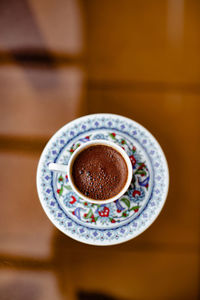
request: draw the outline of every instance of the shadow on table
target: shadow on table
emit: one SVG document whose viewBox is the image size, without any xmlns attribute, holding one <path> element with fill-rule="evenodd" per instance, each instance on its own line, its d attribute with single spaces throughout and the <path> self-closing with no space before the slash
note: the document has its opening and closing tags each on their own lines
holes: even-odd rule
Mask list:
<svg viewBox="0 0 200 300">
<path fill-rule="evenodd" d="M 62 233 L 56 231 L 54 236 L 52 248 L 54 252 L 53 253 L 52 261 L 55 268 L 55 273 L 60 291 L 65 298 L 63 299 L 70 299 L 69 296 L 74 297 L 73 299 L 82 300 L 115 300 L 119 299 L 107 294 L 108 293 L 103 291 L 104 285 L 103 272 L 106 271 L 107 266 L 103 262 L 103 258 L 105 255 L 112 256 L 112 249 L 106 248 L 106 250 L 101 247 L 98 247 L 81 243 L 69 238 Z M 86 271 L 86 275 L 81 274 L 79 267 L 79 263 L 82 259 L 86 265 L 90 258 L 90 254 L 93 260 L 96 254 L 102 261 L 102 266 L 101 270 L 95 270 L 102 273 L 102 280 L 99 284 L 99 288 L 94 287 L 91 281 L 95 275 L 91 273 Z M 86 281 L 87 287 L 86 285 L 84 289 L 84 283 L 82 283 Z"/>
</svg>

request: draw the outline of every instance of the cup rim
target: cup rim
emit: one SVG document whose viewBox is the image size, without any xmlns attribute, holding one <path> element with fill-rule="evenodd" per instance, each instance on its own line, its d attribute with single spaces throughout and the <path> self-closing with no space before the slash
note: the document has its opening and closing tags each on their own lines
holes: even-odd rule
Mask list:
<svg viewBox="0 0 200 300">
<path fill-rule="evenodd" d="M 121 147 L 115 143 L 107 140 L 92 140 L 94 141 L 90 141 L 86 142 L 77 148 L 72 155 L 68 163 L 67 170 L 68 179 L 71 186 L 73 190 L 80 198 L 82 200 L 95 204 L 105 204 L 110 203 L 118 199 L 123 196 L 128 189 L 131 183 L 133 175 L 133 170 L 131 162 L 129 157 L 125 150 Z M 111 147 L 120 153 L 124 159 L 126 163 L 128 171 L 128 174 L 126 182 L 124 186 L 120 192 L 111 198 L 106 199 L 102 200 L 98 200 L 90 198 L 81 193 L 75 185 L 73 181 L 71 172 L 74 160 L 78 155 L 81 151 L 93 145 L 105 145 Z"/>
</svg>

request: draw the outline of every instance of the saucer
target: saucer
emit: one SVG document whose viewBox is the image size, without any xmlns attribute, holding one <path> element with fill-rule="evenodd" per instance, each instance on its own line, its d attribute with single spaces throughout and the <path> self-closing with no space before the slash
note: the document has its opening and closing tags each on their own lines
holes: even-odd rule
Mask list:
<svg viewBox="0 0 200 300">
<path fill-rule="evenodd" d="M 70 237 L 81 242 L 94 245 L 113 245 L 128 241 L 141 233 L 149 227 L 158 216 L 165 202 L 167 196 L 169 181 L 169 175 L 168 168 L 164 153 L 156 140 L 149 131 L 135 121 L 118 115 L 110 114 L 96 114 L 85 116 L 77 119 L 67 124 L 55 133 L 49 141 L 44 149 L 39 161 L 37 172 L 37 188 L 40 201 L 45 212 L 54 225 L 61 231 Z M 122 147 L 127 153 L 131 161 L 133 169 L 133 178 L 130 186 L 127 192 L 119 199 L 111 203 L 98 205 L 87 202 L 81 199 L 72 190 L 66 174 L 49 171 L 48 166 L 51 162 L 63 164 L 67 164 L 73 152 L 81 145 L 86 142 L 99 139 L 103 139 L 114 142 Z"/>
</svg>

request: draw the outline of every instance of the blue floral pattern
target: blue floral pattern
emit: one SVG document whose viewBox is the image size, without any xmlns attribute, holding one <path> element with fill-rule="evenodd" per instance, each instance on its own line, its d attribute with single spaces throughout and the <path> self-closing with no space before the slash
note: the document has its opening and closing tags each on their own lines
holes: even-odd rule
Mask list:
<svg viewBox="0 0 200 300">
<path fill-rule="evenodd" d="M 51 139 L 45 148 L 41 156 L 38 168 L 37 177 L 37 183 L 38 191 L 41 203 L 46 213 L 54 224 L 62 231 L 69 236 L 77 240 L 90 244 L 103 245 L 114 244 L 124 242 L 138 235 L 148 227 L 158 215 L 163 206 L 166 198 L 168 187 L 168 169 L 165 157 L 158 143 L 147 130 L 137 123 L 129 119 L 120 116 L 109 114 L 99 114 L 95 115 L 91 115 L 80 118 L 66 125 L 57 132 Z M 48 163 L 53 162 L 67 164 L 73 151 L 82 143 L 95 138 L 97 139 L 101 138 L 109 139 L 121 145 L 128 154 L 132 163 L 134 175 L 133 180 L 129 189 L 125 195 L 116 201 L 107 205 L 98 205 L 86 203 L 73 193 L 66 177 L 61 174 L 56 174 L 48 170 Z"/>
<path fill-rule="evenodd" d="M 109 213 L 109 216 L 101 216 L 100 211 L 97 204 L 89 205 L 89 203 L 82 201 L 76 194 L 72 195 L 71 189 L 70 185 L 66 182 L 67 178 L 63 178 L 62 174 L 54 174 L 54 188 L 57 192 L 56 194 L 57 200 L 65 212 L 71 217 L 73 215 L 77 222 L 88 223 L 85 225 L 89 226 L 89 223 L 96 227 L 100 226 L 101 228 L 116 227 L 121 223 L 127 222 L 129 217 L 135 218 L 145 205 L 146 201 L 148 200 L 148 196 L 151 191 L 151 186 L 149 189 L 149 183 L 150 173 L 147 165 L 149 164 L 146 158 L 139 150 L 136 146 L 136 143 L 133 147 L 133 142 L 128 139 L 119 133 L 112 132 L 104 129 L 102 134 L 102 130 L 95 130 L 94 134 L 92 133 L 86 137 L 79 137 L 76 141 L 73 140 L 73 144 L 65 147 L 59 157 L 59 159 L 63 160 L 67 152 L 70 155 L 82 144 L 89 140 L 101 139 L 112 140 L 123 148 L 129 155 L 132 162 L 134 173 L 133 181 L 125 197 L 124 196 L 112 203 L 107 204 L 106 209 Z M 126 217 L 125 219 L 123 209 L 118 209 L 119 205 L 125 205 L 127 210 L 126 213 Z M 79 214 L 74 213 L 79 208 Z M 145 182 L 142 187 L 139 185 Z M 77 199 L 74 201 L 70 198 Z M 105 207 L 101 205 L 102 208 Z"/>
</svg>

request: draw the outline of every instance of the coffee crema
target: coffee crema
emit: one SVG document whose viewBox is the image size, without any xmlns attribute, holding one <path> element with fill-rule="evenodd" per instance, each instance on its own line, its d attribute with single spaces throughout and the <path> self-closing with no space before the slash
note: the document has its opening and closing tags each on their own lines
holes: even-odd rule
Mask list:
<svg viewBox="0 0 200 300">
<path fill-rule="evenodd" d="M 117 195 L 123 188 L 127 181 L 128 173 L 127 165 L 124 159 L 120 153 L 112 147 L 104 145 L 93 145 L 95 146 L 90 146 L 78 154 L 74 161 L 72 168 L 72 175 L 74 183 L 78 190 L 84 195 L 89 198 L 97 200 L 105 200 L 113 197 Z"/>
</svg>

